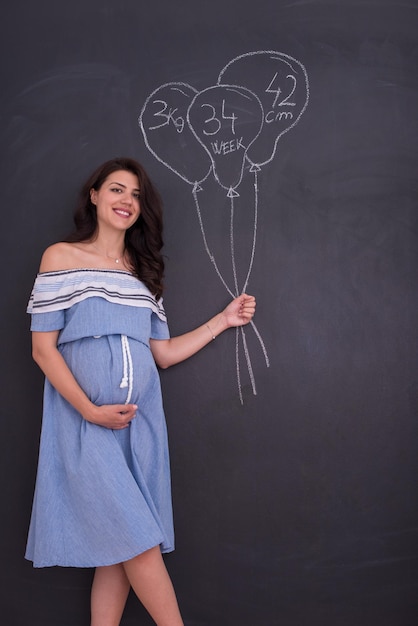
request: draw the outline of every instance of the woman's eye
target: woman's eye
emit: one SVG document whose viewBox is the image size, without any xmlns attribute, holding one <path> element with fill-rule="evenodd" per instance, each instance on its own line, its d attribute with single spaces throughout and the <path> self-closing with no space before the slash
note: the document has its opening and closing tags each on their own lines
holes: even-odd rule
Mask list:
<svg viewBox="0 0 418 626">
<path fill-rule="evenodd" d="M 139 193 L 134 193 L 133 195 L 138 201 L 140 198 L 140 193 L 138 192 Z"/>
<path fill-rule="evenodd" d="M 122 191 L 120 188 L 111 188 L 111 191 L 119 193 Z"/>
</svg>

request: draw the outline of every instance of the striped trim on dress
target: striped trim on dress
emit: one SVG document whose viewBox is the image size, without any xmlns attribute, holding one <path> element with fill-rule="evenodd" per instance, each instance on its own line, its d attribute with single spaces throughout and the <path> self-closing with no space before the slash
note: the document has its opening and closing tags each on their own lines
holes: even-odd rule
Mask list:
<svg viewBox="0 0 418 626">
<path fill-rule="evenodd" d="M 161 298 L 158 302 L 145 285 L 130 273 L 122 270 L 96 269 L 74 269 L 50 272 L 38 273 L 28 304 L 27 312 L 32 314 L 57 311 L 70 308 L 70 307 L 91 297 L 101 297 L 112 303 L 138 307 L 147 307 L 157 314 L 162 321 L 167 321 Z"/>
</svg>

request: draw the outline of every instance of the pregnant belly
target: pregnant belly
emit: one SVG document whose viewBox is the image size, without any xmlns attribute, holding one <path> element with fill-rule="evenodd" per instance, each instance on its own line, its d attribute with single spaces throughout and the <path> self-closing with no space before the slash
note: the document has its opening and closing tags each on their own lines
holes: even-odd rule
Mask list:
<svg viewBox="0 0 418 626">
<path fill-rule="evenodd" d="M 155 385 L 158 374 L 150 349 L 143 343 L 130 338 L 125 341 L 125 347 L 120 335 L 104 336 L 86 338 L 60 346 L 60 350 L 65 360 L 77 381 L 92 402 L 98 405 L 130 402 L 139 403 L 146 393 L 148 388 Z"/>
</svg>

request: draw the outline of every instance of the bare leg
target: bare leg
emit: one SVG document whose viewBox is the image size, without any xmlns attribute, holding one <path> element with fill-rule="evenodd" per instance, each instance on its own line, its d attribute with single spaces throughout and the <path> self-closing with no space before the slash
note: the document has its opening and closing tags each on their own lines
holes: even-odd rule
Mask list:
<svg viewBox="0 0 418 626">
<path fill-rule="evenodd" d="M 91 593 L 91 626 L 119 626 L 130 588 L 130 584 L 126 575 L 122 563 L 110 566 L 96 568 Z"/>
<path fill-rule="evenodd" d="M 160 548 L 157 546 L 124 563 L 123 566 L 130 583 L 137 596 L 147 610 L 158 626 L 185 626 L 181 617 L 175 593 L 161 554 Z"/>
</svg>

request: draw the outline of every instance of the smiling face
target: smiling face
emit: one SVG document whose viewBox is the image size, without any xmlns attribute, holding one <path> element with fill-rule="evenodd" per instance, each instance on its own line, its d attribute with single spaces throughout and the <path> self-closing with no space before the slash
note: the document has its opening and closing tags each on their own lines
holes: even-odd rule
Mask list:
<svg viewBox="0 0 418 626">
<path fill-rule="evenodd" d="M 138 218 L 140 213 L 140 191 L 138 177 L 130 171 L 122 170 L 117 170 L 108 176 L 98 190 L 92 189 L 90 193 L 91 202 L 96 206 L 97 216 L 97 223 L 99 227 L 110 227 L 119 230 L 126 230 L 132 226 Z"/>
</svg>

